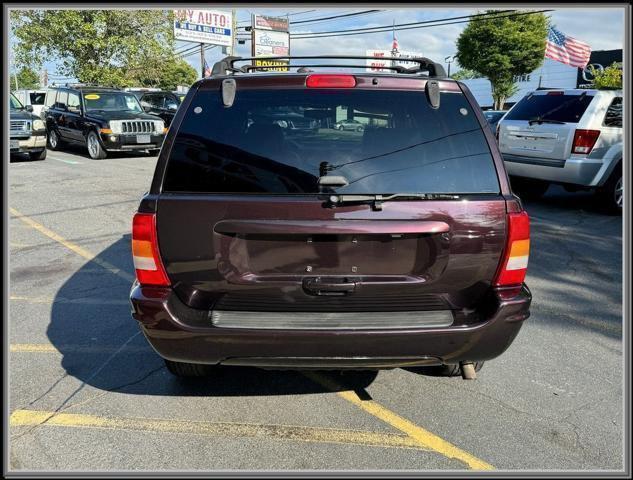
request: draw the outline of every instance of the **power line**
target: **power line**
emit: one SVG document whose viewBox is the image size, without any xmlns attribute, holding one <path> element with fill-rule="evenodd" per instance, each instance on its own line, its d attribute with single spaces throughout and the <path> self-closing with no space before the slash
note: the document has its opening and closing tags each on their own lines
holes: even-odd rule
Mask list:
<svg viewBox="0 0 633 480">
<path fill-rule="evenodd" d="M 492 14 L 486 13 L 481 14 L 474 14 L 448 18 L 414 22 L 401 24 L 388 25 L 372 27 L 366 27 L 353 29 L 349 29 L 330 31 L 315 32 L 295 33 L 295 35 L 311 35 L 324 34 L 348 32 L 353 32 L 369 30 L 384 29 L 388 28 L 392 29 L 395 27 L 402 27 L 406 26 L 427 24 L 452 20 L 471 18 L 485 16 L 489 16 Z M 497 14 L 514 12 L 517 10 L 505 10 L 503 11 L 497 12 Z"/>
<path fill-rule="evenodd" d="M 374 9 L 376 10 L 370 10 L 358 12 L 354 12 L 326 17 L 309 19 L 289 22 L 290 25 L 302 24 L 307 23 L 314 23 L 336 19 L 341 18 L 371 14 L 380 12 L 384 10 Z M 237 27 L 243 29 L 247 27 Z"/>
<path fill-rule="evenodd" d="M 394 28 L 392 25 L 381 27 L 373 27 L 376 28 L 382 28 L 382 30 L 360 31 L 356 31 L 342 30 L 341 33 L 321 35 L 315 33 L 309 32 L 302 34 L 291 34 L 291 38 L 296 40 L 318 38 L 323 38 L 378 33 L 390 32 L 394 30 L 398 31 L 415 29 L 428 28 L 432 27 L 463 23 L 468 23 L 471 19 L 448 22 L 444 21 L 450 19 L 442 19 L 431 21 L 434 22 L 442 22 L 444 23 L 434 23 L 433 25 L 423 24 L 428 22 L 415 22 L 416 26 L 404 27 L 398 27 Z M 487 19 L 496 19 L 528 15 L 553 11 L 550 9 L 530 12 L 518 13 L 507 15 L 490 16 L 494 14 L 479 14 L 482 15 L 488 15 Z"/>
</svg>

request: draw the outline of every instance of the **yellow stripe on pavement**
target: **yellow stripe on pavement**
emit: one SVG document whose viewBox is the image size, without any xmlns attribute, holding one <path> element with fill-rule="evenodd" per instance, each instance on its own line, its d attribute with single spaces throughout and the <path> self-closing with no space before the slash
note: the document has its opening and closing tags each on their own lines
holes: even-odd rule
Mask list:
<svg viewBox="0 0 633 480">
<path fill-rule="evenodd" d="M 222 423 L 143 418 L 116 418 L 82 414 L 57 413 L 48 411 L 16 410 L 10 416 L 10 427 L 42 425 L 76 428 L 92 428 L 163 432 L 234 437 L 256 437 L 272 439 L 322 443 L 348 444 L 368 446 L 427 450 L 410 437 L 405 435 L 341 429 L 271 424 Z"/>
<path fill-rule="evenodd" d="M 108 262 L 101 259 L 91 252 L 74 243 L 67 240 L 61 236 L 42 225 L 30 218 L 22 214 L 13 208 L 9 208 L 10 214 L 36 230 L 61 244 L 72 251 L 85 258 L 101 266 L 112 273 L 128 281 L 133 281 L 135 277 Z"/>
<path fill-rule="evenodd" d="M 338 391 L 344 388 L 331 379 L 322 375 L 311 372 L 304 372 L 304 375 L 328 389 L 336 392 L 342 398 L 404 433 L 422 448 L 430 449 L 447 457 L 459 460 L 466 464 L 472 470 L 495 470 L 492 465 L 464 451 L 445 440 L 395 413 L 376 402 L 372 400 L 361 400 L 354 391 Z"/>
<path fill-rule="evenodd" d="M 117 345 L 110 346 L 106 345 L 62 345 L 56 346 L 46 343 L 41 344 L 10 344 L 10 352 L 17 353 L 101 353 L 113 353 L 120 350 L 127 352 L 148 352 L 153 351 L 149 345 L 127 345 L 122 349 Z"/>
<path fill-rule="evenodd" d="M 29 303 L 45 303 L 43 304 L 53 303 L 88 304 L 107 305 L 130 305 L 129 300 L 117 299 L 86 298 L 75 298 L 77 299 L 60 297 L 29 297 L 25 296 L 11 295 L 8 300 L 15 301 L 23 301 Z"/>
</svg>

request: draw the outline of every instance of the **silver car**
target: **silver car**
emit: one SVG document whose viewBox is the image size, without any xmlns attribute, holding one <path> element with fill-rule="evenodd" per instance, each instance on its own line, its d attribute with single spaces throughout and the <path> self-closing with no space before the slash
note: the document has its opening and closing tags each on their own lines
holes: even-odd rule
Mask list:
<svg viewBox="0 0 633 480">
<path fill-rule="evenodd" d="M 551 183 L 562 184 L 567 190 L 594 189 L 610 209 L 622 211 L 622 90 L 571 89 L 567 90 L 539 90 L 530 93 L 516 104 L 498 124 L 497 133 L 499 144 L 513 188 L 522 198 L 536 198 L 544 194 Z"/>
</svg>

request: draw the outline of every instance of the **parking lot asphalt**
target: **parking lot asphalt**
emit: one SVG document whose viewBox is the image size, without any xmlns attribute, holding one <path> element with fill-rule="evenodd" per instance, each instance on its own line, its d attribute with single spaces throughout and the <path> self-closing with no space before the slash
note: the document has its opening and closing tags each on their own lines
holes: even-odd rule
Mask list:
<svg viewBox="0 0 633 480">
<path fill-rule="evenodd" d="M 622 470 L 623 462 L 622 227 L 622 217 L 603 214 L 590 193 L 570 193 L 553 186 L 542 200 L 525 204 L 532 221 L 531 252 L 527 282 L 533 293 L 532 313 L 512 345 L 502 356 L 486 363 L 476 381 L 426 376 L 413 369 L 354 372 L 270 371 L 229 366 L 208 379 L 184 381 L 171 376 L 144 339 L 130 313 L 128 294 L 134 274 L 130 250 L 131 221 L 141 195 L 148 189 L 157 157 L 120 155 L 93 161 L 80 149 L 50 153 L 45 161 L 12 161 L 9 166 L 9 316 L 10 470 L 82 471 L 109 470 L 487 470 Z"/>
</svg>

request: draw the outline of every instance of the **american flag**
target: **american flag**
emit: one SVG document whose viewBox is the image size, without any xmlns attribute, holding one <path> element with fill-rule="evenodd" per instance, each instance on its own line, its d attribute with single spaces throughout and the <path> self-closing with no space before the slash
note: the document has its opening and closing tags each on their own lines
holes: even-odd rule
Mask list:
<svg viewBox="0 0 633 480">
<path fill-rule="evenodd" d="M 204 77 L 206 78 L 211 77 L 212 72 L 205 58 L 204 65 Z"/>
<path fill-rule="evenodd" d="M 545 57 L 574 67 L 583 68 L 588 64 L 591 52 L 590 46 L 586 43 L 565 35 L 552 27 L 550 27 L 546 44 Z"/>
</svg>

